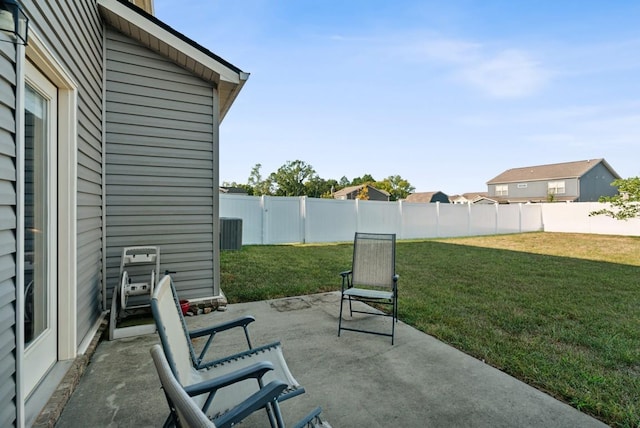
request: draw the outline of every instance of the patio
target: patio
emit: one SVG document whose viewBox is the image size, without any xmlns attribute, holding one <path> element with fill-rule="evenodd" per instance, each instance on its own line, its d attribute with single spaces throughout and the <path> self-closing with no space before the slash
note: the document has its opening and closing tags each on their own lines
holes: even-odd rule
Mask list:
<svg viewBox="0 0 640 428">
<path fill-rule="evenodd" d="M 437 426 L 512 427 L 516 426 L 593 427 L 606 425 L 543 393 L 447 345 L 400 322 L 396 331 L 396 344 L 391 347 L 389 338 L 348 332 L 337 338 L 337 321 L 339 306 L 339 293 L 324 294 L 232 305 L 226 311 L 186 318 L 190 327 L 194 328 L 249 314 L 257 317 L 250 329 L 254 346 L 280 339 L 288 363 L 294 375 L 306 390 L 305 394 L 285 402 L 281 406 L 286 422 L 291 423 L 319 404 L 323 409 L 323 417 L 334 427 L 365 426 L 390 426 L 410 427 Z M 149 354 L 150 347 L 159 341 L 156 334 L 100 343 L 85 373 L 58 421 L 56 427 L 160 427 L 169 412 Z M 223 354 L 238 350 L 242 339 L 241 331 L 216 338 L 216 352 Z M 257 412 L 242 424 L 247 427 L 268 427 L 264 412 Z M 390 319 L 360 315 L 357 322 L 388 324 Z"/>
</svg>

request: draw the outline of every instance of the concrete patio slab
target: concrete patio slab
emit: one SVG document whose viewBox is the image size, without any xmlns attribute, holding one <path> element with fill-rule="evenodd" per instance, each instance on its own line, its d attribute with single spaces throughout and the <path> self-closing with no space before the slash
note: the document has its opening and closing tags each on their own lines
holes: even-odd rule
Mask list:
<svg viewBox="0 0 640 428">
<path fill-rule="evenodd" d="M 389 338 L 346 331 L 337 337 L 339 293 L 325 293 L 316 295 L 250 303 L 229 305 L 227 312 L 215 312 L 186 319 L 191 328 L 204 326 L 248 314 L 257 317 L 251 328 L 252 341 L 257 345 L 280 340 L 291 371 L 307 392 L 280 405 L 289 425 L 319 404 L 323 409 L 323 417 L 334 427 L 388 427 L 604 427 L 601 422 L 439 341 L 400 322 L 396 331 L 396 344 L 392 346 Z M 56 427 L 160 427 L 169 413 L 149 353 L 150 347 L 159 341 L 156 334 L 100 343 L 84 375 L 58 421 Z M 222 355 L 242 349 L 242 332 L 220 335 L 214 353 Z M 388 328 L 391 319 L 359 314 L 353 322 L 375 328 Z M 249 428 L 268 426 L 264 412 L 253 413 L 242 425 Z"/>
</svg>

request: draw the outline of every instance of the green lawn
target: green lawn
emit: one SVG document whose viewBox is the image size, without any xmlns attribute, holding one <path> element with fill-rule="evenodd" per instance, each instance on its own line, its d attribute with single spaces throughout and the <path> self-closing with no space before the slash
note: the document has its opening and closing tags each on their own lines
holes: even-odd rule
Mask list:
<svg viewBox="0 0 640 428">
<path fill-rule="evenodd" d="M 399 313 L 401 320 L 540 389 L 613 426 L 640 428 L 640 238 L 634 237 L 548 233 L 527 234 L 398 242 L 396 268 L 399 275 Z M 222 287 L 230 302 L 252 301 L 337 290 L 340 286 L 339 272 L 350 268 L 352 244 L 317 245 L 245 246 L 241 251 L 221 253 Z"/>
</svg>

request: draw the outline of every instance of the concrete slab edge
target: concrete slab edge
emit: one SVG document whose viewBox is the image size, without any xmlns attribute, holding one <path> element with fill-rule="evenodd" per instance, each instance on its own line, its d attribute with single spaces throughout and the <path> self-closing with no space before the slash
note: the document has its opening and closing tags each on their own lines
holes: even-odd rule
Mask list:
<svg viewBox="0 0 640 428">
<path fill-rule="evenodd" d="M 85 353 L 76 357 L 71 366 L 39 415 L 33 425 L 34 428 L 53 428 L 78 384 L 96 350 L 99 343 L 108 326 L 108 320 L 104 319 L 100 325 Z"/>
</svg>

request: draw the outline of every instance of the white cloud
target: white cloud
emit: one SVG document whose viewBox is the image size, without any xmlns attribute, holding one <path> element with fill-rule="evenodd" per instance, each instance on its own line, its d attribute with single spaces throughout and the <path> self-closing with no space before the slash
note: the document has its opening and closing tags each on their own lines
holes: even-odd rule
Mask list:
<svg viewBox="0 0 640 428">
<path fill-rule="evenodd" d="M 502 98 L 522 97 L 532 95 L 546 84 L 551 74 L 524 52 L 516 50 L 505 50 L 493 56 L 470 62 L 461 69 L 455 72 L 456 77 L 491 96 Z"/>
<path fill-rule="evenodd" d="M 431 35 L 416 37 L 403 37 L 419 41 L 403 45 L 399 41 L 400 47 L 396 46 L 396 52 L 401 53 L 403 60 L 409 62 L 424 62 L 447 67 L 449 75 L 452 80 L 466 84 L 492 97 L 501 98 L 513 98 L 531 96 L 546 85 L 553 75 L 540 61 L 535 59 L 532 54 L 522 49 L 511 48 L 498 50 L 494 47 L 479 42 L 440 37 Z"/>
</svg>

